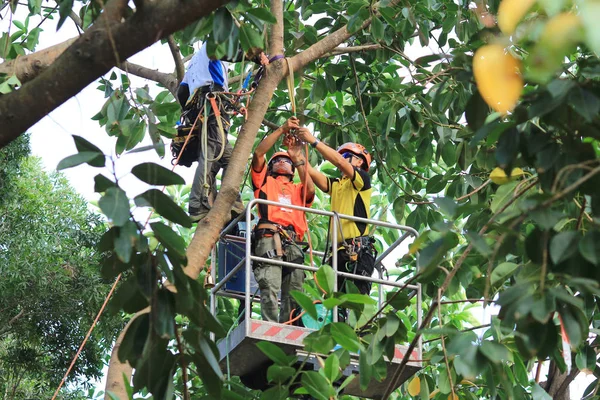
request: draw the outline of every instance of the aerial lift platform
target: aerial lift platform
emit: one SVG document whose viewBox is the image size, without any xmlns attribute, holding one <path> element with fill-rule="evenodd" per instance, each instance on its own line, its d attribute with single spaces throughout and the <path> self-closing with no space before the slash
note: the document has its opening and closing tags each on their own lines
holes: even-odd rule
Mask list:
<svg viewBox="0 0 600 400">
<path fill-rule="evenodd" d="M 222 370 L 232 376 L 238 376 L 250 387 L 258 388 L 271 361 L 256 345 L 259 341 L 267 341 L 278 345 L 286 354 L 297 355 L 301 361 L 307 358 L 305 367 L 318 369 L 319 365 L 315 357 L 304 351 L 303 339 L 315 330 L 309 328 L 264 321 L 252 318 L 244 318 L 239 325 L 231 330 L 226 338 L 217 343 L 220 354 L 219 362 Z M 230 223 L 222 232 L 220 246 L 233 244 L 233 252 L 228 253 L 219 248 L 219 258 L 232 257 L 238 262 L 230 271 L 222 267 L 217 280 L 216 258 L 213 253 L 211 272 L 213 281 L 217 284 L 211 289 L 210 296 L 211 312 L 216 313 L 216 295 L 237 298 L 244 301 L 245 307 L 244 316 L 252 316 L 252 303 L 259 300 L 251 294 L 257 292 L 251 268 L 252 260 L 311 271 L 318 271 L 317 267 L 294 264 L 251 255 L 249 234 L 252 220 L 251 210 L 254 205 L 261 204 L 279 206 L 279 203 L 254 198 L 247 206 L 245 216 L 246 231 L 238 232 L 236 236 L 226 234 L 237 226 L 243 215 Z M 402 233 L 398 239 L 376 259 L 376 266 L 380 265 L 385 258 L 409 236 L 416 238 L 419 234 L 412 228 L 370 219 L 366 219 L 296 206 L 286 205 L 286 207 L 297 209 L 310 213 L 333 217 L 331 227 L 333 243 L 337 243 L 337 235 L 340 218 L 398 230 Z M 421 285 L 408 285 L 383 279 L 382 268 L 376 268 L 379 273 L 379 278 L 368 277 L 337 271 L 337 251 L 332 251 L 332 267 L 337 275 L 371 282 L 379 284 L 379 309 L 383 301 L 383 285 L 401 288 L 410 291 L 417 299 L 417 327 L 422 322 Z M 365 391 L 359 388 L 359 379 L 354 379 L 344 390 L 344 394 L 376 399 L 381 398 L 389 382 L 379 382 L 373 379 Z M 416 347 L 410 356 L 395 389 L 422 368 L 422 342 L 420 338 Z M 395 353 L 393 359 L 387 359 L 387 377 L 392 376 L 399 367 L 406 353 L 407 346 L 396 345 Z M 351 354 L 351 364 L 343 372 L 343 377 L 359 374 L 358 354 Z M 337 310 L 333 309 L 333 322 L 337 321 Z M 314 255 L 322 255 L 322 252 L 314 251 Z M 337 278 L 334 283 L 337 291 Z M 237 280 L 235 286 L 230 283 Z"/>
</svg>

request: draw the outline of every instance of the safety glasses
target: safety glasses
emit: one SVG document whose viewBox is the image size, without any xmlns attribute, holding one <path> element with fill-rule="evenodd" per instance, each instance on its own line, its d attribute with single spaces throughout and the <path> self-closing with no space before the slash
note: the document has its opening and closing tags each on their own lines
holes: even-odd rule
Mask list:
<svg viewBox="0 0 600 400">
<path fill-rule="evenodd" d="M 353 157 L 357 157 L 357 158 L 359 157 L 354 154 L 350 152 L 346 152 L 342 154 L 342 157 L 345 159 L 352 160 Z"/>
<path fill-rule="evenodd" d="M 293 165 L 292 161 L 288 158 L 284 157 L 278 157 L 274 159 L 272 163 L 275 164 L 280 162 L 284 162 L 290 164 L 288 165 Z"/>
</svg>

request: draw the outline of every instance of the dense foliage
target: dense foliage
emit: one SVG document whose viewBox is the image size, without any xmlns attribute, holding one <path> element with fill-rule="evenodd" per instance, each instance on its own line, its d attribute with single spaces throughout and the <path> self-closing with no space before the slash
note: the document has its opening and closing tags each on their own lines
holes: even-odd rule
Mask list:
<svg viewBox="0 0 600 400">
<path fill-rule="evenodd" d="M 397 278 L 422 283 L 427 305 L 423 325 L 417 327 L 413 301 L 400 295 L 384 309 L 384 317 L 372 323 L 369 319 L 375 312 L 370 298 L 333 292 L 327 283 L 323 294 L 310 284 L 297 298 L 309 313 L 315 297 L 328 307 L 341 303 L 355 310 L 356 325 L 330 324 L 306 340 L 307 350 L 327 354 L 338 343 L 342 348 L 328 356 L 321 371 L 296 372 L 293 360 L 266 345 L 262 348 L 275 362 L 270 374 L 274 387 L 259 395 L 235 381 L 224 387 L 211 332 L 221 339 L 235 318 L 230 300 L 221 301 L 217 320 L 208 311 L 207 294 L 199 281 L 186 275 L 186 242 L 180 234 L 192 225 L 181 207 L 170 197 L 153 188 L 132 200 L 139 207 L 149 206 L 168 221 L 152 220 L 151 244 L 131 216 L 130 203 L 116 176 L 96 175 L 95 181 L 101 208 L 114 225 L 103 237 L 100 249 L 114 251 L 102 270 L 108 278 L 130 270 L 112 306 L 132 314 L 151 305 L 151 310 L 135 319 L 122 342 L 118 357 L 134 366 L 133 391 L 148 390 L 157 398 L 171 398 L 174 392 L 220 398 L 285 398 L 299 379 L 304 390 L 317 399 L 335 397 L 339 388 L 335 383 L 351 352 L 361 351 L 361 386 L 371 379 L 385 379 L 382 358 L 397 343 L 414 343 L 422 334 L 427 341 L 424 367 L 408 392 L 405 386 L 395 395 L 428 398 L 568 398 L 568 386 L 579 371 L 596 371 L 599 281 L 600 152 L 598 60 L 600 29 L 596 23 L 600 10 L 596 1 L 476 1 L 424 0 L 411 2 L 323 1 L 286 1 L 282 16 L 259 1 L 235 1 L 173 35 L 183 57 L 192 53 L 195 42 L 206 41 L 217 56 L 263 46 L 264 31 L 283 22 L 285 56 L 307 55 L 327 42 L 344 25 L 353 35 L 344 44 L 353 49 L 331 48 L 327 57 L 314 57 L 302 71 L 296 71 L 295 95 L 280 85 L 272 97 L 265 119 L 280 122 L 290 115 L 292 94 L 302 117 L 332 148 L 347 141 L 363 142 L 374 154 L 372 179 L 376 190 L 371 213 L 376 217 L 410 225 L 422 234 L 398 265 Z M 116 153 L 134 149 L 148 133 L 161 156 L 180 111 L 167 89 L 153 99 L 145 88 L 132 88 L 126 75 L 113 75 L 100 81 L 107 102 L 95 118 L 116 141 Z M 86 163 L 99 167 L 106 165 L 106 154 L 83 138 L 74 137 L 79 153 L 62 161 L 60 169 Z M 180 185 L 183 179 L 153 163 L 136 166 L 131 173 L 149 185 Z M 469 330 L 476 324 L 465 310 L 469 303 L 491 303 L 501 306 L 499 315 L 478 334 Z M 21 28 L 21 34 L 4 35 L 11 58 L 21 51 L 28 31 Z M 80 12 L 84 29 L 101 11 L 98 2 L 84 2 Z M 414 60 L 405 54 L 408 44 L 418 44 L 432 52 Z M 314 220 L 314 243 L 324 243 L 326 227 Z M 543 361 L 550 367 L 546 378 L 528 374 Z M 61 21 L 68 17 L 73 1 L 60 1 Z M 327 172 L 332 168 L 312 152 L 309 160 Z M 381 232 L 382 248 L 393 241 L 395 233 Z M 331 282 L 331 271 L 322 267 L 319 282 Z M 597 397 L 598 379 L 585 392 L 590 398 Z M 236 66 L 234 76 L 247 72 L 250 66 Z M 232 127 L 234 137 L 244 119 L 238 118 Z M 177 287 L 176 294 L 164 284 L 165 277 Z M 39 4 L 30 2 L 30 12 L 39 13 Z M 9 92 L 15 82 L 4 81 Z M 499 29 L 492 17 L 499 13 Z M 197 235 L 210 226 L 201 224 Z M 484 63 L 473 63 L 474 55 Z"/>
<path fill-rule="evenodd" d="M 0 285 L 0 390 L 3 399 L 49 398 L 62 378 L 86 333 L 109 288 L 101 279 L 98 269 L 100 257 L 96 247 L 104 228 L 100 216 L 89 211 L 86 202 L 78 195 L 61 174 L 43 172 L 40 159 L 29 156 L 28 137 L 24 136 L 0 152 L 3 168 L 0 195 L 0 271 L 2 278 Z M 81 383 L 100 378 L 105 353 L 110 347 L 121 320 L 109 317 L 102 321 L 74 368 L 69 382 Z M 64 399 L 77 394 L 64 394 Z"/>
</svg>

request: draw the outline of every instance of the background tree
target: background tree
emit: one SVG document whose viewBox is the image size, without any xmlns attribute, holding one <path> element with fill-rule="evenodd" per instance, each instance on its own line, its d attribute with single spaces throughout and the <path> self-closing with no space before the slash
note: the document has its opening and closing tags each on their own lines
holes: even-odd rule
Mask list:
<svg viewBox="0 0 600 400">
<path fill-rule="evenodd" d="M 428 341 L 427 362 L 417 384 L 421 398 L 495 398 L 568 398 L 568 386 L 579 370 L 596 370 L 595 336 L 598 288 L 598 154 L 598 28 L 595 23 L 599 11 L 595 1 L 464 1 L 434 0 L 411 2 L 314 1 L 272 2 L 269 8 L 254 2 L 233 2 L 209 15 L 221 3 L 204 1 L 200 12 L 188 3 L 180 9 L 187 14 L 175 22 L 171 3 L 164 3 L 159 20 L 156 3 L 137 2 L 135 11 L 114 0 L 104 9 L 94 2 L 82 8 L 82 21 L 99 19 L 53 63 L 50 51 L 44 54 L 50 67 L 23 87 L 0 98 L 0 122 L 6 122 L 2 143 L 11 140 L 40 116 L 113 65 L 119 65 L 134 49 L 121 39 L 143 20 L 151 21 L 151 28 L 135 31 L 148 36 L 134 46 L 171 33 L 180 50 L 175 59 L 188 56 L 197 40 L 208 41 L 216 56 L 265 45 L 271 55 L 285 54 L 296 72 L 296 103 L 302 115 L 332 147 L 351 140 L 366 144 L 374 153 L 373 180 L 378 191 L 373 207 L 375 216 L 407 224 L 423 233 L 401 264 L 400 275 L 419 281 L 429 300 L 422 326 L 415 326 L 409 301 L 396 301 L 386 307 L 386 317 L 362 330 L 372 333 L 342 344 L 344 350 L 330 359 L 343 359 L 343 352 L 368 349 L 381 357 L 380 332 L 396 327 L 385 343 L 409 341 L 411 348 L 422 334 Z M 242 387 L 222 388 L 209 333 L 224 335 L 223 326 L 210 318 L 202 302 L 207 296 L 197 282 L 221 227 L 228 217 L 262 119 L 283 120 L 282 112 L 290 112 L 290 93 L 277 86 L 289 71 L 282 59 L 269 66 L 250 103 L 248 120 L 231 130 L 238 133 L 231 170 L 209 216 L 199 224 L 189 247 L 172 228 L 191 226 L 181 208 L 152 189 L 134 199 L 137 206 L 150 206 L 171 222 L 150 224 L 158 246 L 148 245 L 137 224 L 130 219 L 129 203 L 116 177 L 95 176 L 97 191 L 103 195 L 99 205 L 115 225 L 104 235 L 104 248 L 115 250 L 104 270 L 111 277 L 130 269 L 134 274 L 124 282 L 114 304 L 132 313 L 152 307 L 132 321 L 120 347 L 119 358 L 135 367 L 134 390 L 146 388 L 159 398 L 178 390 L 186 397 L 185 381 L 204 381 L 199 391 L 217 397 L 234 391 L 241 396 L 254 395 Z M 168 90 L 152 99 L 145 90 L 131 88 L 127 78 L 101 80 L 107 103 L 96 117 L 109 135 L 116 136 L 116 153 L 132 150 L 148 132 L 157 152 L 164 154 L 163 138 L 172 137 L 179 110 Z M 62 83 L 64 67 L 90 66 L 32 116 L 15 119 L 31 94 L 47 93 L 50 77 Z M 464 303 L 499 303 L 501 312 L 481 334 L 471 333 Z M 75 137 L 79 153 L 61 162 L 61 169 L 85 162 L 97 166 L 105 166 L 106 156 L 92 144 Z M 153 185 L 183 183 L 178 177 L 150 163 L 133 168 L 132 174 Z M 306 347 L 325 353 L 339 338 L 335 327 L 323 328 Z M 298 377 L 320 382 L 315 393 L 336 394 L 330 368 Z M 413 41 L 433 48 L 430 55 L 411 60 L 403 50 Z M 377 367 L 380 358 L 373 357 L 360 375 L 382 380 Z M 85 59 L 81 45 L 96 36 L 97 58 Z M 287 394 L 291 381 L 283 379 L 269 393 L 274 396 Z M 6 34 L 5 46 L 18 55 L 20 41 Z M 335 299 L 328 303 L 351 301 L 329 292 L 310 295 Z M 172 91 L 174 75 L 154 77 Z M 551 366 L 545 382 L 538 369 L 544 361 Z M 4 86 L 7 92 L 19 84 L 8 76 Z M 178 289 L 176 295 L 163 285 L 165 277 Z M 358 303 L 353 305 L 361 317 L 370 313 Z M 586 392 L 595 397 L 598 385 L 596 380 Z M 69 15 L 70 3 L 62 8 L 61 19 Z M 381 240 L 389 243 L 395 236 L 385 233 Z M 315 241 L 321 240 L 322 226 L 316 229 Z M 535 366 L 538 371 L 531 380 L 527 374 Z M 177 349 L 169 347 L 169 339 L 178 341 Z M 320 163 L 317 155 L 311 153 L 311 162 Z M 413 255 L 420 252 L 419 266 Z"/>
<path fill-rule="evenodd" d="M 49 398 L 62 377 L 90 326 L 109 286 L 101 280 L 98 268 L 101 258 L 96 246 L 105 228 L 100 216 L 89 211 L 85 202 L 59 173 L 48 174 L 42 171 L 40 159 L 29 156 L 28 136 L 23 136 L 0 151 L 0 161 L 3 165 L 0 192 L 0 272 L 3 278 L 0 284 L 0 386 L 3 399 Z M 106 317 L 100 324 L 78 361 L 68 382 L 85 386 L 90 379 L 99 379 L 104 364 L 103 359 L 121 325 L 120 318 Z M 76 393 L 62 396 L 67 398 Z"/>
</svg>

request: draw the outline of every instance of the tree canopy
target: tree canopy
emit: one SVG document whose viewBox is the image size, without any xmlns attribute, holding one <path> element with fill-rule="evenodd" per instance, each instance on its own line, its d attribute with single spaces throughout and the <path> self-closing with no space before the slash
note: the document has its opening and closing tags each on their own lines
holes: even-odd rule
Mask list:
<svg viewBox="0 0 600 400">
<path fill-rule="evenodd" d="M 371 174 L 376 190 L 372 210 L 374 217 L 409 225 L 422 233 L 398 265 L 398 279 L 422 284 L 426 314 L 419 327 L 414 316 L 414 300 L 390 302 L 380 320 L 370 321 L 369 299 L 307 289 L 307 297 L 353 305 L 358 323 L 353 327 L 330 324 L 306 341 L 307 350 L 327 354 L 337 342 L 340 346 L 319 372 L 295 374 L 273 349 L 263 349 L 275 360 L 273 386 L 261 398 L 286 398 L 295 379 L 315 398 L 336 397 L 337 366 L 343 367 L 349 351 L 370 355 L 361 366 L 361 380 L 382 379 L 382 356 L 395 342 L 414 346 L 420 337 L 427 339 L 423 371 L 393 396 L 432 398 L 568 398 L 568 386 L 580 371 L 595 372 L 599 285 L 600 146 L 598 60 L 600 29 L 595 22 L 600 9 L 595 1 L 432 0 L 367 2 L 362 0 L 269 2 L 245 1 L 134 2 L 135 9 L 120 0 L 106 2 L 60 2 L 55 17 L 76 19 L 85 32 L 75 41 L 25 57 L 26 51 L 35 51 L 35 34 L 20 20 L 17 32 L 3 34 L 5 62 L 0 68 L 7 73 L 0 102 L 1 144 L 6 144 L 51 109 L 114 66 L 160 83 L 166 90 L 152 98 L 146 89 L 132 87 L 126 74 L 100 78 L 106 103 L 95 118 L 115 140 L 116 153 L 147 150 L 165 154 L 164 143 L 173 136 L 180 110 L 172 94 L 182 73 L 182 60 L 193 52 L 193 44 L 206 41 L 216 57 L 258 47 L 288 58 L 268 65 L 248 107 L 248 119 L 235 118 L 232 131 L 236 141 L 230 168 L 211 212 L 197 227 L 189 243 L 181 237 L 192 224 L 173 197 L 153 188 L 132 200 L 139 207 L 150 207 L 165 219 L 153 219 L 147 233 L 131 217 L 129 201 L 116 176 L 92 176 L 102 197 L 98 204 L 113 225 L 104 235 L 99 250 L 113 252 L 102 268 L 107 279 L 128 272 L 114 300 L 114 308 L 138 315 L 130 323 L 110 364 L 127 372 L 126 361 L 134 368 L 133 391 L 149 390 L 157 398 L 202 394 L 219 399 L 258 396 L 235 381 L 224 386 L 211 333 L 221 338 L 232 321 L 231 303 L 221 302 L 221 318 L 214 320 L 204 302 L 208 297 L 199 280 L 222 225 L 227 221 L 263 120 L 281 122 L 293 112 L 289 98 L 293 95 L 299 116 L 332 148 L 350 140 L 364 144 L 375 155 Z M 125 62 L 127 57 L 161 37 L 172 50 L 178 67 L 176 74 L 152 71 Z M 87 140 L 76 136 L 78 153 L 60 163 L 62 169 L 85 163 L 101 168 L 109 157 Z M 156 164 L 142 163 L 131 172 L 150 185 L 179 185 L 183 179 Z M 500 313 L 477 334 L 467 312 L 470 304 L 493 304 L 500 305 Z M 432 51 L 414 60 L 405 51 L 413 43 Z M 110 386 L 118 396 L 128 396 L 119 373 Z M 25 109 L 39 93 L 50 94 L 38 110 Z M 315 221 L 312 234 L 316 243 L 323 242 L 326 228 Z M 333 169 L 312 152 L 310 162 L 327 172 Z M 294 94 L 281 83 L 292 67 Z M 237 64 L 231 82 L 248 72 L 250 66 Z M 380 234 L 383 248 L 396 237 L 390 233 Z M 153 141 L 151 149 L 137 146 L 147 134 Z M 596 379 L 585 394 L 595 398 L 599 384 Z M 40 4 L 29 1 L 29 12 L 40 14 Z M 31 69 L 17 69 L 18 54 Z M 545 379 L 539 372 L 542 362 L 550 367 Z M 328 268 L 319 271 L 327 280 Z"/>
<path fill-rule="evenodd" d="M 28 137 L 23 136 L 0 151 L 3 167 L 0 191 L 0 271 L 3 277 L 0 288 L 0 386 L 3 398 L 25 399 L 50 397 L 62 377 L 90 326 L 109 286 L 101 278 L 98 268 L 101 258 L 96 246 L 105 228 L 100 216 L 89 211 L 86 203 L 59 173 L 45 174 L 38 158 L 29 156 Z M 100 324 L 73 370 L 69 382 L 80 383 L 99 378 L 104 364 L 103 357 L 121 325 L 120 319 L 106 317 Z"/>
</svg>

